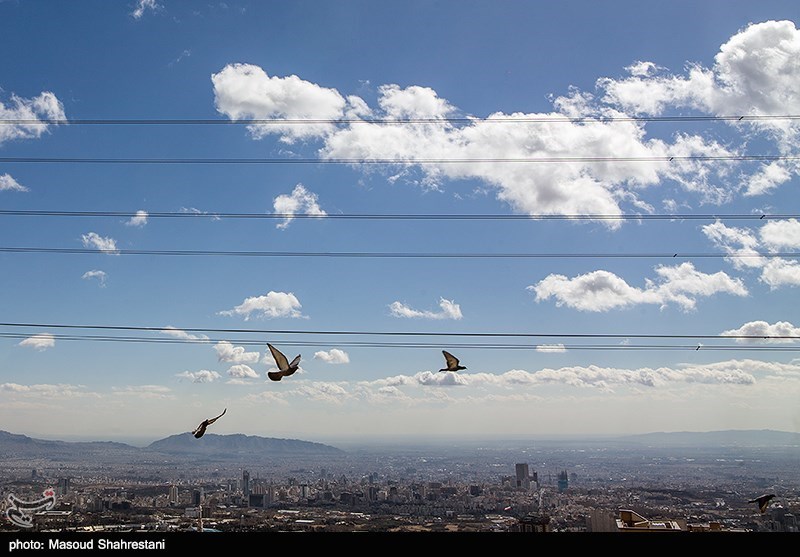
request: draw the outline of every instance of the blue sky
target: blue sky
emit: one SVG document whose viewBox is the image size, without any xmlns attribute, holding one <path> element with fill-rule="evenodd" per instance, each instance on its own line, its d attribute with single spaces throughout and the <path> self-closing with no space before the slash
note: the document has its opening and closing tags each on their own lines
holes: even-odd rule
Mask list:
<svg viewBox="0 0 800 557">
<path fill-rule="evenodd" d="M 34 437 L 151 440 L 193 429 L 202 420 L 228 410 L 212 431 L 326 441 L 414 436 L 489 437 L 758 429 L 800 431 L 800 320 L 796 310 L 800 285 L 798 208 L 800 105 L 800 34 L 797 2 L 485 2 L 481 1 L 335 2 L 38 1 L 0 0 L 0 309 L 0 428 Z M 299 372 L 276 383 L 265 376 L 275 366 L 265 343 L 302 358 Z M 467 370 L 441 373 L 443 348 L 457 355 Z"/>
</svg>

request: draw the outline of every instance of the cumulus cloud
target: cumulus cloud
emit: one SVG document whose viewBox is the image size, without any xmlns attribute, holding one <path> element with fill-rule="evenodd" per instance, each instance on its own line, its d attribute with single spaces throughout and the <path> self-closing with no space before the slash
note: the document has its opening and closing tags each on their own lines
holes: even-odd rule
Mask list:
<svg viewBox="0 0 800 557">
<path fill-rule="evenodd" d="M 795 260 L 784 259 L 777 255 L 777 250 L 786 248 L 793 249 L 800 246 L 800 224 L 794 219 L 771 221 L 763 225 L 758 233 L 748 229 L 728 226 L 719 221 L 702 227 L 703 233 L 717 246 L 729 253 L 728 261 L 737 269 L 751 268 L 761 270 L 760 279 L 773 290 L 784 286 L 800 286 L 800 264 Z M 768 257 L 759 254 L 765 250 L 775 255 Z"/>
<path fill-rule="evenodd" d="M 26 192 L 30 190 L 20 184 L 12 177 L 8 174 L 2 174 L 0 177 L 0 191 L 15 191 Z"/>
<path fill-rule="evenodd" d="M 54 335 L 47 333 L 40 333 L 27 338 L 18 343 L 19 346 L 28 347 L 41 351 L 54 347 L 55 343 Z"/>
<path fill-rule="evenodd" d="M 183 330 L 176 328 L 172 326 L 166 326 L 161 329 L 161 333 L 171 337 L 183 340 L 207 342 L 210 338 L 208 336 L 201 334 L 191 334 Z"/>
<path fill-rule="evenodd" d="M 378 389 L 389 388 L 444 386 L 454 386 L 515 388 L 548 384 L 561 384 L 576 387 L 592 387 L 608 392 L 613 385 L 635 385 L 649 387 L 664 387 L 671 384 L 686 383 L 752 385 L 756 383 L 755 373 L 785 372 L 799 367 L 779 365 L 751 360 L 732 360 L 706 365 L 684 364 L 671 369 L 667 367 L 630 369 L 595 366 L 572 366 L 557 368 L 545 368 L 534 372 L 515 369 L 499 374 L 485 373 L 437 373 L 426 371 L 411 375 L 401 375 L 360 383 L 360 387 Z"/>
<path fill-rule="evenodd" d="M 148 213 L 143 210 L 138 210 L 135 215 L 125 222 L 126 226 L 139 227 L 144 227 L 147 223 Z"/>
<path fill-rule="evenodd" d="M 795 249 L 800 248 L 800 223 L 797 219 L 791 218 L 792 219 L 770 221 L 763 225 L 759 231 L 759 237 L 762 243 L 771 251 L 786 249 Z"/>
<path fill-rule="evenodd" d="M 254 364 L 258 363 L 260 356 L 259 352 L 246 352 L 245 348 L 240 346 L 235 346 L 231 343 L 227 341 L 219 341 L 214 347 L 219 361 L 237 364 Z"/>
<path fill-rule="evenodd" d="M 81 236 L 83 245 L 88 248 L 94 248 L 100 251 L 110 253 L 118 253 L 116 243 L 114 239 L 109 237 L 103 237 L 94 232 L 90 232 Z"/>
<path fill-rule="evenodd" d="M 373 381 L 369 382 L 361 382 L 362 386 L 392 387 L 395 388 L 406 386 L 462 386 L 470 384 L 463 373 L 447 373 L 441 372 L 421 371 L 412 376 L 404 375 L 399 375 Z"/>
<path fill-rule="evenodd" d="M 196 372 L 185 371 L 175 375 L 181 379 L 187 379 L 195 383 L 210 383 L 220 378 L 221 376 L 217 371 L 201 370 Z"/>
<path fill-rule="evenodd" d="M 761 338 L 737 338 L 735 342 L 740 343 L 754 344 L 757 343 L 789 343 L 798 342 L 799 338 L 766 338 L 769 337 L 800 337 L 800 327 L 795 327 L 791 322 L 781 321 L 771 324 L 765 321 L 759 320 L 746 323 L 737 329 L 723 331 L 720 335 L 725 336 L 760 337 Z"/>
<path fill-rule="evenodd" d="M 349 355 L 345 351 L 335 348 L 328 351 L 317 351 L 314 355 L 314 359 L 318 359 L 329 364 L 344 364 L 350 362 Z"/>
<path fill-rule="evenodd" d="M 19 139 L 36 139 L 48 131 L 50 126 L 49 121 L 62 121 L 67 119 L 61 102 L 52 92 L 43 92 L 38 96 L 28 100 L 12 94 L 9 106 L 0 101 L 0 120 L 7 120 L 17 122 L 0 126 L 0 145 L 7 141 Z"/>
<path fill-rule="evenodd" d="M 628 66 L 626 77 L 600 77 L 595 84 L 596 95 L 574 89 L 553 98 L 553 110 L 541 113 L 497 112 L 456 124 L 450 118 L 459 110 L 428 87 L 388 84 L 377 87 L 377 105 L 373 110 L 364 100 L 293 76 L 270 76 L 259 66 L 232 63 L 211 77 L 217 110 L 233 120 L 266 118 L 314 120 L 306 125 L 252 123 L 248 129 L 256 139 L 275 133 L 282 141 L 313 140 L 322 143 L 318 153 L 322 159 L 354 160 L 354 165 L 379 161 L 398 161 L 385 167 L 386 172 L 404 171 L 411 181 L 411 171 L 418 171 L 424 184 L 436 185 L 445 180 L 479 179 L 515 211 L 531 214 L 619 215 L 624 203 L 647 208 L 639 197 L 642 189 L 672 183 L 695 195 L 703 203 L 724 203 L 739 193 L 757 196 L 774 190 L 800 172 L 797 160 L 768 161 L 761 163 L 731 160 L 742 154 L 753 135 L 775 144 L 779 154 L 797 156 L 800 121 L 765 117 L 800 113 L 800 93 L 796 85 L 800 77 L 800 33 L 792 21 L 768 21 L 743 27 L 720 46 L 711 68 L 691 62 L 675 75 L 656 61 L 638 60 Z M 729 122 L 742 139 L 723 146 L 711 135 L 678 133 L 666 139 L 648 137 L 645 119 L 631 119 L 630 115 L 660 115 L 685 108 L 713 116 L 744 115 Z M 559 159 L 560 164 L 507 164 L 502 159 Z M 620 220 L 610 219 L 601 221 L 610 228 L 622 226 Z M 391 127 L 375 120 L 402 120 Z M 334 120 L 360 118 L 357 123 Z"/>
<path fill-rule="evenodd" d="M 279 229 L 285 229 L 298 213 L 319 216 L 324 216 L 327 214 L 318 204 L 317 195 L 309 191 L 301 184 L 297 184 L 290 195 L 283 194 L 276 197 L 273 204 L 275 214 L 287 215 L 283 222 L 276 225 Z"/>
<path fill-rule="evenodd" d="M 611 272 L 600 270 L 571 278 L 557 274 L 551 274 L 535 285 L 526 287 L 535 294 L 537 303 L 554 297 L 557 307 L 562 305 L 583 311 L 599 312 L 630 307 L 641 304 L 657 304 L 663 308 L 675 303 L 684 311 L 694 310 L 698 297 L 723 293 L 740 296 L 747 296 L 747 291 L 739 279 L 733 279 L 723 272 L 708 274 L 697 271 L 689 261 L 673 267 L 659 266 L 655 268 L 658 278 L 658 282 L 648 279 L 644 288 L 631 287 L 626 281 Z"/>
<path fill-rule="evenodd" d="M 237 364 L 230 367 L 227 373 L 231 377 L 240 379 L 245 378 L 257 378 L 259 377 L 258 373 L 248 366 L 244 364 Z"/>
<path fill-rule="evenodd" d="M 220 315 L 242 315 L 247 321 L 254 313 L 257 317 L 276 318 L 282 317 L 299 318 L 304 317 L 300 311 L 301 305 L 296 296 L 292 293 L 278 292 L 271 291 L 266 295 L 246 298 L 243 303 L 237 306 L 232 309 L 219 312 Z"/>
<path fill-rule="evenodd" d="M 391 315 L 402 318 L 448 319 L 460 320 L 463 317 L 460 306 L 453 301 L 440 298 L 439 304 L 441 311 L 437 312 L 425 310 L 424 311 L 416 310 L 398 301 L 396 301 L 389 305 Z"/>
<path fill-rule="evenodd" d="M 297 76 L 280 77 L 270 76 L 261 68 L 254 65 L 237 63 L 230 64 L 211 77 L 214 91 L 216 110 L 235 121 L 247 119 L 262 120 L 270 119 L 315 120 L 321 123 L 307 125 L 279 124 L 253 124 L 247 127 L 254 137 L 260 138 L 270 133 L 280 133 L 285 142 L 290 143 L 299 139 L 311 138 L 332 133 L 336 127 L 328 121 L 343 118 L 349 102 L 336 91 L 301 79 Z"/>
<path fill-rule="evenodd" d="M 154 0 L 137 0 L 134 10 L 129 14 L 136 19 L 141 19 L 147 11 L 152 11 L 154 12 L 160 9 L 162 7 Z"/>
<path fill-rule="evenodd" d="M 301 396 L 306 399 L 327 402 L 337 404 L 341 404 L 344 400 L 350 396 L 345 388 L 338 384 L 325 382 L 316 382 L 306 385 L 301 385 L 292 391 L 293 393 Z"/>
<path fill-rule="evenodd" d="M 107 274 L 101 270 L 91 270 L 86 272 L 82 275 L 82 279 L 87 280 L 96 279 L 99 283 L 101 287 L 105 287 L 106 285 Z"/>
</svg>

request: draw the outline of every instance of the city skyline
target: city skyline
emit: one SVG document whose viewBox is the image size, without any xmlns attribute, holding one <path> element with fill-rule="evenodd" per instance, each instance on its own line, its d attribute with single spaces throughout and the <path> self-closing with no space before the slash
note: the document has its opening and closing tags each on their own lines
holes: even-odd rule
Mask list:
<svg viewBox="0 0 800 557">
<path fill-rule="evenodd" d="M 427 1 L 373 3 L 367 1 L 267 3 L 238 0 L 203 4 L 173 0 L 34 2 L 0 0 L 0 48 L 7 53 L 0 71 L 0 308 L 0 424 L 9 432 L 47 439 L 154 440 L 195 429 L 203 420 L 225 413 L 209 432 L 309 440 L 499 438 L 768 429 L 800 433 L 800 321 L 794 309 L 800 284 L 798 207 L 800 110 L 800 12 L 791 1 L 650 3 Z M 278 369 L 268 343 L 300 367 L 278 381 L 267 376 Z M 455 356 L 464 369 L 444 371 L 443 350 Z"/>
</svg>

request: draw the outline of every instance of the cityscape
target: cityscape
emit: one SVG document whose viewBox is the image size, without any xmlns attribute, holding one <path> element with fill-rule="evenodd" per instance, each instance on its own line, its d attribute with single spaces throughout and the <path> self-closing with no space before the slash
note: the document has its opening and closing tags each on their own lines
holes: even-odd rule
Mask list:
<svg viewBox="0 0 800 557">
<path fill-rule="evenodd" d="M 57 532 L 269 532 L 618 532 L 632 529 L 661 531 L 798 532 L 797 513 L 800 502 L 800 444 L 795 444 L 673 446 L 661 439 L 645 443 L 635 438 L 467 442 L 461 441 L 356 446 L 325 454 L 287 452 L 284 456 L 250 454 L 193 456 L 175 452 L 145 452 L 133 459 L 125 449 L 108 449 L 104 458 L 64 456 L 54 458 L 4 454 L 0 471 L 2 531 Z M 34 501 L 43 497 L 50 503 L 30 512 L 28 529 L 14 522 L 14 501 Z M 773 494 L 763 513 L 753 500 L 761 494 Z M 217 436 L 216 443 L 230 436 Z"/>
</svg>

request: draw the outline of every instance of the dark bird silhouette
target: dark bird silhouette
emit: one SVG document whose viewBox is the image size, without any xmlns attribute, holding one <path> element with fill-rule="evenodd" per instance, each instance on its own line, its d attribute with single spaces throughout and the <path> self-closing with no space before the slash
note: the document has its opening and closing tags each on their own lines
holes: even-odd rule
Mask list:
<svg viewBox="0 0 800 557">
<path fill-rule="evenodd" d="M 205 433 L 208 426 L 212 424 L 226 413 L 227 409 L 225 408 L 222 414 L 216 417 L 204 420 L 195 430 L 191 432 L 196 438 L 202 437 Z"/>
<path fill-rule="evenodd" d="M 269 343 L 267 344 L 278 367 L 279 371 L 266 373 L 270 379 L 274 381 L 279 381 L 284 377 L 292 375 L 298 368 L 301 357 L 299 354 L 289 363 L 285 355 Z"/>
<path fill-rule="evenodd" d="M 465 366 L 461 366 L 458 359 L 447 351 L 443 350 L 442 352 L 445 358 L 447 367 L 441 369 L 438 371 L 457 371 L 467 369 Z"/>
<path fill-rule="evenodd" d="M 748 503 L 757 503 L 762 514 L 766 512 L 767 507 L 768 507 L 770 502 L 775 496 L 775 494 L 765 494 L 758 497 L 748 501 Z"/>
</svg>

